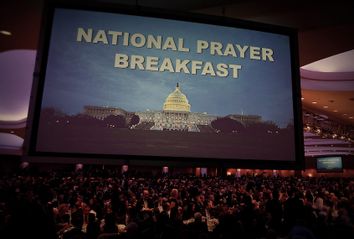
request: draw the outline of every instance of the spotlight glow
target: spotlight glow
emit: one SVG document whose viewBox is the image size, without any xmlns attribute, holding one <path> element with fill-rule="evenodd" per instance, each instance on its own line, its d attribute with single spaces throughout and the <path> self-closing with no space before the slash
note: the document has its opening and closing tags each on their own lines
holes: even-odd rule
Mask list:
<svg viewBox="0 0 354 239">
<path fill-rule="evenodd" d="M 13 34 L 10 32 L 5 30 L 1 30 L 0 33 L 7 36 L 11 36 Z"/>
</svg>

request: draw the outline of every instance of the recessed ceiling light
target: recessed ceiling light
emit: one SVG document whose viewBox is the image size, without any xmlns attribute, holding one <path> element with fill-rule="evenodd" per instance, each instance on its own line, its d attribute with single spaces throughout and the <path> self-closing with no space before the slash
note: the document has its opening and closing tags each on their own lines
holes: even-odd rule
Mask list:
<svg viewBox="0 0 354 239">
<path fill-rule="evenodd" d="M 312 104 L 317 104 L 317 101 L 312 101 Z"/>
<path fill-rule="evenodd" d="M 10 32 L 5 30 L 1 30 L 0 33 L 4 35 L 10 36 L 13 34 Z"/>
<path fill-rule="evenodd" d="M 344 112 L 343 116 L 347 116 L 346 112 L 345 114 Z"/>
<path fill-rule="evenodd" d="M 333 112 L 337 113 L 339 111 L 337 110 L 333 110 Z"/>
<path fill-rule="evenodd" d="M 352 116 L 350 116 L 349 119 L 354 119 L 354 117 Z"/>
<path fill-rule="evenodd" d="M 301 97 L 301 100 L 304 100 L 304 97 Z"/>
<path fill-rule="evenodd" d="M 322 107 L 326 109 L 329 107 L 326 105 L 324 106 Z"/>
</svg>

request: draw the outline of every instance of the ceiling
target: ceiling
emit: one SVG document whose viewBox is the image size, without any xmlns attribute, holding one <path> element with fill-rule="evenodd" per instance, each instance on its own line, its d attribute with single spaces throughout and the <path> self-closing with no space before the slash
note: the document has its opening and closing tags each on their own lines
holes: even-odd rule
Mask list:
<svg viewBox="0 0 354 239">
<path fill-rule="evenodd" d="M 308 1 L 300 0 L 296 1 L 254 0 L 171 0 L 167 2 L 162 0 L 94 0 L 84 2 L 96 2 L 124 4 L 183 11 L 187 11 L 247 20 L 291 27 L 298 30 L 300 74 L 301 72 L 302 98 L 303 108 L 350 127 L 354 128 L 354 1 L 339 0 L 335 1 Z M 45 0 L 6 0 L 0 2 L 0 53 L 10 50 L 18 49 L 25 50 L 36 50 L 38 45 L 42 11 Z"/>
</svg>

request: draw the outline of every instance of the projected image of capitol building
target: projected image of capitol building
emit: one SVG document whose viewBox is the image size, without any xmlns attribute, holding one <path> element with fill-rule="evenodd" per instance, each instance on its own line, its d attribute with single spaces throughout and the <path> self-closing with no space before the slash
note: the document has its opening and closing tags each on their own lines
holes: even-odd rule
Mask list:
<svg viewBox="0 0 354 239">
<path fill-rule="evenodd" d="M 186 95 L 182 92 L 178 82 L 175 90 L 168 95 L 162 107 L 162 111 L 147 110 L 142 112 L 128 112 L 120 108 L 91 106 L 85 106 L 84 110 L 84 114 L 100 119 L 104 119 L 110 115 L 119 115 L 123 116 L 127 119 L 131 119 L 132 115 L 136 114 L 139 118 L 139 123 L 133 126 L 132 129 L 155 130 L 170 130 L 194 132 L 213 132 L 214 130 L 211 126 L 212 121 L 216 120 L 218 116 L 209 115 L 205 112 L 201 113 L 197 112 L 191 112 L 191 106 Z M 260 122 L 262 117 L 254 115 L 230 115 L 229 117 L 242 123 L 246 123 Z"/>
<path fill-rule="evenodd" d="M 163 111 L 157 111 L 135 112 L 140 117 L 140 121 L 153 124 L 151 128 L 153 130 L 175 130 L 184 131 L 199 132 L 201 127 L 210 125 L 212 121 L 216 119 L 216 116 L 212 116 L 205 113 L 197 113 L 191 112 L 191 106 L 185 94 L 183 94 L 180 88 L 178 82 L 174 91 L 168 95 L 163 105 Z"/>
</svg>

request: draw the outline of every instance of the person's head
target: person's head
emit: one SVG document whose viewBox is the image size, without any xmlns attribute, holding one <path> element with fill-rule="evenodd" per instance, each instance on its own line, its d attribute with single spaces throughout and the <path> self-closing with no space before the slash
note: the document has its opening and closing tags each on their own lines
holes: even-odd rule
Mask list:
<svg viewBox="0 0 354 239">
<path fill-rule="evenodd" d="M 199 197 L 200 202 L 204 202 L 205 200 L 205 196 L 202 194 L 200 194 Z"/>
<path fill-rule="evenodd" d="M 172 208 L 176 207 L 177 204 L 175 200 L 171 200 L 170 203 L 170 208 Z"/>
<path fill-rule="evenodd" d="M 171 190 L 171 197 L 177 199 L 178 197 L 178 193 L 179 195 L 178 189 L 174 188 Z"/>
<path fill-rule="evenodd" d="M 137 235 L 139 231 L 138 224 L 135 223 L 135 222 L 131 222 L 127 225 L 126 230 L 126 234 L 127 232 L 128 236 L 132 237 L 137 236 Z"/>
<path fill-rule="evenodd" d="M 194 215 L 195 222 L 201 222 L 202 220 L 202 214 L 200 212 L 196 212 Z"/>
<path fill-rule="evenodd" d="M 144 189 L 143 192 L 143 198 L 148 198 L 149 196 L 149 190 L 148 189 Z"/>
<path fill-rule="evenodd" d="M 82 211 L 78 210 L 76 212 L 72 213 L 71 218 L 71 223 L 74 227 L 79 228 L 81 229 L 83 225 L 83 216 Z"/>
<path fill-rule="evenodd" d="M 91 223 L 95 222 L 96 220 L 96 215 L 94 213 L 90 212 L 88 215 L 88 222 Z"/>
<path fill-rule="evenodd" d="M 311 192 L 310 191 L 306 191 L 305 197 L 307 202 L 312 204 L 314 200 L 314 198 Z"/>
<path fill-rule="evenodd" d="M 104 232 L 109 233 L 115 233 L 119 230 L 118 229 L 116 225 L 115 217 L 113 213 L 108 213 L 105 215 Z"/>
<path fill-rule="evenodd" d="M 162 206 L 164 211 L 169 211 L 170 209 L 170 202 L 166 201 L 168 202 L 164 202 Z"/>
</svg>

